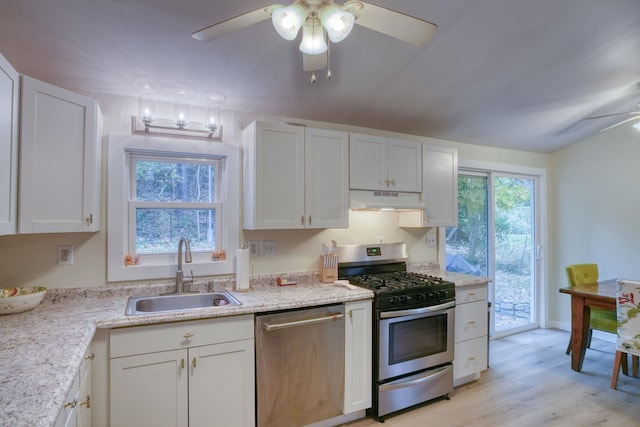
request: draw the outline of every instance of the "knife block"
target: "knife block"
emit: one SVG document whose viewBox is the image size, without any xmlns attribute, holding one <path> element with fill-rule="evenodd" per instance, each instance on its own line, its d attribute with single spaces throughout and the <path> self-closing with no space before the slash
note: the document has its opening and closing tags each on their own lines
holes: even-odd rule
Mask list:
<svg viewBox="0 0 640 427">
<path fill-rule="evenodd" d="M 337 255 L 320 255 L 320 271 L 319 275 L 320 277 L 320 281 L 324 283 L 332 283 L 338 279 Z"/>
</svg>

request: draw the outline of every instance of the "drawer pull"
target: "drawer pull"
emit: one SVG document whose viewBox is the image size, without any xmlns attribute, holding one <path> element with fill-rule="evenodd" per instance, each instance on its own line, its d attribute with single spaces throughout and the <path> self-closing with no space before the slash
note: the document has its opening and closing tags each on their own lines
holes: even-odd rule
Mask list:
<svg viewBox="0 0 640 427">
<path fill-rule="evenodd" d="M 468 359 L 470 361 L 472 361 L 476 359 L 476 357 L 474 356 L 469 356 Z"/>
<path fill-rule="evenodd" d="M 86 400 L 80 403 L 81 406 L 86 406 L 87 409 L 90 409 L 91 407 L 91 402 L 90 397 L 91 396 L 87 395 Z"/>
<path fill-rule="evenodd" d="M 94 353 L 91 354 L 84 357 L 86 358 L 83 359 L 88 360 L 93 360 L 95 357 Z"/>
<path fill-rule="evenodd" d="M 185 361 L 184 358 L 182 358 L 180 364 L 180 368 L 183 369 L 184 369 L 185 365 Z"/>
<path fill-rule="evenodd" d="M 192 333 L 186 333 L 182 336 L 186 339 L 188 339 L 194 336 Z"/>
<path fill-rule="evenodd" d="M 469 320 L 468 323 L 470 324 L 474 324 L 477 322 L 473 320 Z"/>
<path fill-rule="evenodd" d="M 471 296 L 475 296 L 478 295 L 474 292 L 471 292 L 467 295 Z"/>
<path fill-rule="evenodd" d="M 64 408 L 75 408 L 78 402 L 77 399 L 75 399 L 71 402 L 67 402 L 64 404 Z"/>
<path fill-rule="evenodd" d="M 197 364 L 196 362 L 196 358 L 194 357 L 192 360 L 192 367 L 195 368 L 196 368 Z"/>
</svg>

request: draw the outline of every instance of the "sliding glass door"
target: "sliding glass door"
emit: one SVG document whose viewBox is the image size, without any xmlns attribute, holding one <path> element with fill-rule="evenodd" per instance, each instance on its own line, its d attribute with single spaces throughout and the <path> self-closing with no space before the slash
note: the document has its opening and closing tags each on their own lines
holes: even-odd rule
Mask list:
<svg viewBox="0 0 640 427">
<path fill-rule="evenodd" d="M 492 336 L 503 335 L 538 326 L 537 305 L 539 292 L 536 255 L 537 241 L 537 220 L 536 199 L 538 176 L 508 174 L 489 171 L 467 171 L 461 170 L 459 174 L 459 218 L 457 227 L 448 227 L 446 237 L 446 256 L 447 270 L 492 278 L 489 298 L 492 303 L 492 319 L 491 324 Z"/>
</svg>

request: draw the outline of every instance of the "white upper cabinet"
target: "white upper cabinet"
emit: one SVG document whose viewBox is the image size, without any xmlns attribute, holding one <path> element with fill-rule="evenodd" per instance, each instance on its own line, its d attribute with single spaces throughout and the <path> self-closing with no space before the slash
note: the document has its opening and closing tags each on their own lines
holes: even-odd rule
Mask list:
<svg viewBox="0 0 640 427">
<path fill-rule="evenodd" d="M 357 190 L 373 190 L 407 192 L 422 192 L 422 158 L 421 143 L 413 141 L 388 138 L 354 133 L 350 133 L 349 137 L 350 175 L 350 189 Z"/>
<path fill-rule="evenodd" d="M 425 213 L 427 221 L 425 225 L 429 227 L 438 226 L 455 226 L 458 222 L 458 171 L 457 148 L 443 147 L 426 144 L 423 147 L 423 199 L 426 205 Z"/>
<path fill-rule="evenodd" d="M 423 187 L 422 198 L 427 208 L 421 211 L 411 211 L 399 212 L 399 226 L 404 227 L 432 227 L 453 226 L 457 225 L 458 219 L 458 169 L 457 148 L 423 144 Z"/>
<path fill-rule="evenodd" d="M 19 103 L 19 74 L 0 53 L 0 235 L 15 234 L 17 229 L 17 187 L 18 171 L 17 167 L 18 151 Z"/>
<path fill-rule="evenodd" d="M 20 197 L 18 233 L 82 232 L 97 231 L 100 225 L 99 192 L 99 154 L 100 111 L 96 101 L 86 97 L 28 77 L 22 77 L 20 176 Z"/>
<path fill-rule="evenodd" d="M 243 131 L 245 187 L 244 229 L 252 229 L 348 228 L 348 133 L 272 123 L 254 122 Z"/>
</svg>

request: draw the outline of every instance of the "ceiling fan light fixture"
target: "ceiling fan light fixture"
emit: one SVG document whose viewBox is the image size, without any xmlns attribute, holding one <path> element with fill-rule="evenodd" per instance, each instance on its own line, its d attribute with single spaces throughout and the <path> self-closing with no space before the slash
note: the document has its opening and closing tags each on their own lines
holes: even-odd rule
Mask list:
<svg viewBox="0 0 640 427">
<path fill-rule="evenodd" d="M 300 51 L 307 54 L 314 55 L 321 54 L 327 51 L 328 47 L 324 35 L 323 27 L 318 23 L 316 18 L 310 18 L 310 22 L 304 25 L 302 35 L 302 39 L 299 48 Z"/>
<path fill-rule="evenodd" d="M 307 16 L 307 11 L 301 6 L 295 3 L 288 6 L 277 7 L 272 12 L 272 22 L 274 27 L 280 36 L 287 40 L 291 40 L 295 39 L 301 26 L 303 25 Z"/>
<path fill-rule="evenodd" d="M 342 9 L 334 5 L 329 5 L 322 10 L 320 17 L 322 24 L 327 32 L 329 39 L 335 43 L 342 41 L 349 35 L 353 28 L 355 23 L 355 18 L 353 14 Z"/>
</svg>

